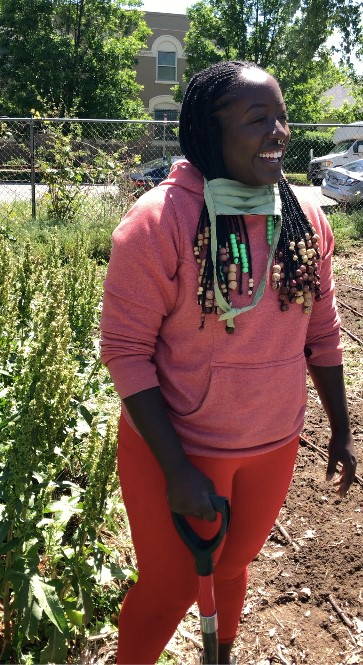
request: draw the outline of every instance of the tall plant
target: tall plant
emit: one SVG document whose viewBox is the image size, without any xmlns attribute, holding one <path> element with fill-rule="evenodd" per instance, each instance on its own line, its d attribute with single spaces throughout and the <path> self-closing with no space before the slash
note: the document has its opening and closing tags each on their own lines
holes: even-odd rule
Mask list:
<svg viewBox="0 0 363 665">
<path fill-rule="evenodd" d="M 96 379 L 100 366 L 92 341 L 95 332 L 100 286 L 96 283 L 94 262 L 87 258 L 87 245 L 81 240 L 66 257 L 55 237 L 43 256 L 34 256 L 29 245 L 22 249 L 1 234 L 0 272 L 10 276 L 0 293 L 5 314 L 11 313 L 13 326 L 4 330 L 11 340 L 8 346 L 2 336 L 3 362 L 0 373 L 0 591 L 3 608 L 4 639 L 0 656 L 1 661 L 19 661 L 23 656 L 25 647 L 32 648 L 37 663 L 65 663 L 72 638 L 83 636 L 94 614 L 93 595 L 106 556 L 109 571 L 112 565 L 117 567 L 117 556 L 103 544 L 100 531 L 106 513 L 109 494 L 115 489 L 115 418 L 109 419 L 98 412 L 95 402 Z M 77 273 L 82 290 L 74 288 Z M 29 280 L 29 288 L 25 289 L 25 275 Z M 36 261 L 37 273 L 31 270 Z"/>
</svg>

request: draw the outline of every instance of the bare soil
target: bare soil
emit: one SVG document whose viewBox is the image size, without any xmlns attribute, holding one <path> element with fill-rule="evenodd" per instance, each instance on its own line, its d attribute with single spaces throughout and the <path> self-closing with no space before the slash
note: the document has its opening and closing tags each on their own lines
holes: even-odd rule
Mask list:
<svg viewBox="0 0 363 665">
<path fill-rule="evenodd" d="M 271 665 L 279 662 L 285 665 L 352 665 L 363 662 L 363 618 L 361 614 L 363 595 L 362 533 L 363 529 L 362 486 L 356 482 L 345 499 L 337 498 L 334 486 L 325 481 L 326 463 L 321 454 L 307 445 L 302 444 L 292 485 L 278 520 L 288 532 L 295 543 L 295 548 L 287 542 L 276 525 L 256 560 L 251 564 L 249 586 L 234 652 L 239 665 Z M 335 257 L 335 270 L 338 299 L 358 311 L 359 315 L 340 305 L 339 309 L 343 326 L 359 338 L 363 340 L 363 248 L 358 246 L 348 255 Z M 362 346 L 343 331 L 342 338 L 345 351 L 345 369 L 348 398 L 359 463 L 358 473 L 362 477 L 363 429 L 362 423 L 363 383 Z M 160 662 L 181 663 L 188 665 L 198 662 L 198 644 L 200 640 L 197 608 L 193 605 L 170 642 Z M 309 403 L 303 436 L 326 451 L 329 438 L 328 424 L 315 390 L 309 384 Z M 87 663 L 113 663 L 117 637 L 115 633 Z M 341 610 L 345 618 L 339 615 L 332 602 Z"/>
</svg>

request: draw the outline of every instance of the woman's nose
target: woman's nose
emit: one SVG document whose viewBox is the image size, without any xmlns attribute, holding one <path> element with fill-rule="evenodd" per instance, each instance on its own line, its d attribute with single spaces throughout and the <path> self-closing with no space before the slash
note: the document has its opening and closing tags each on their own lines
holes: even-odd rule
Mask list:
<svg viewBox="0 0 363 665">
<path fill-rule="evenodd" d="M 283 139 L 289 136 L 290 134 L 290 130 L 287 121 L 282 120 L 278 118 L 277 118 L 272 122 L 271 127 L 271 136 L 275 138 L 279 138 Z"/>
</svg>

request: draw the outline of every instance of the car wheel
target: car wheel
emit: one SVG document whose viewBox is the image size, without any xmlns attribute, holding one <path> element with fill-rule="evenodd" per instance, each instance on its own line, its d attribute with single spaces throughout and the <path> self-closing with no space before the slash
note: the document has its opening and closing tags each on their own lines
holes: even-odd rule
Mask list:
<svg viewBox="0 0 363 665">
<path fill-rule="evenodd" d="M 316 186 L 320 186 L 322 183 L 322 179 L 318 178 L 312 178 L 312 184 Z"/>
</svg>

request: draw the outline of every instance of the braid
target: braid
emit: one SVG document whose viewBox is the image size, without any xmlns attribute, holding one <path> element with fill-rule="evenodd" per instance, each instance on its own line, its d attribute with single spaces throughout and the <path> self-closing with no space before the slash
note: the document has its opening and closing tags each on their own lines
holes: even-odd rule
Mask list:
<svg viewBox="0 0 363 665">
<path fill-rule="evenodd" d="M 214 116 L 215 104 L 223 95 L 244 84 L 240 70 L 251 69 L 264 70 L 253 62 L 221 61 L 194 75 L 186 89 L 180 114 L 179 135 L 181 149 L 186 158 L 201 171 L 207 180 L 228 177 L 223 159 L 221 131 L 218 122 Z M 281 179 L 278 184 L 282 205 L 282 227 L 272 270 L 272 287 L 278 290 L 281 310 L 286 312 L 291 302 L 303 303 L 306 314 L 312 311 L 312 293 L 316 299 L 320 299 L 320 286 L 317 264 L 319 257 L 318 242 L 319 238 L 303 211 L 287 180 Z M 231 303 L 231 292 L 237 288 L 240 294 L 243 289 L 243 273 L 248 274 L 248 294 L 252 295 L 253 286 L 252 259 L 246 224 L 242 216 L 217 216 L 217 240 L 218 248 L 216 262 L 218 285 L 226 301 Z M 204 204 L 201 212 L 194 243 L 194 253 L 200 266 L 198 293 L 198 301 L 202 311 L 201 327 L 205 326 L 205 314 L 218 311 L 214 295 L 214 280 L 210 241 L 210 223 L 208 211 Z"/>
</svg>

